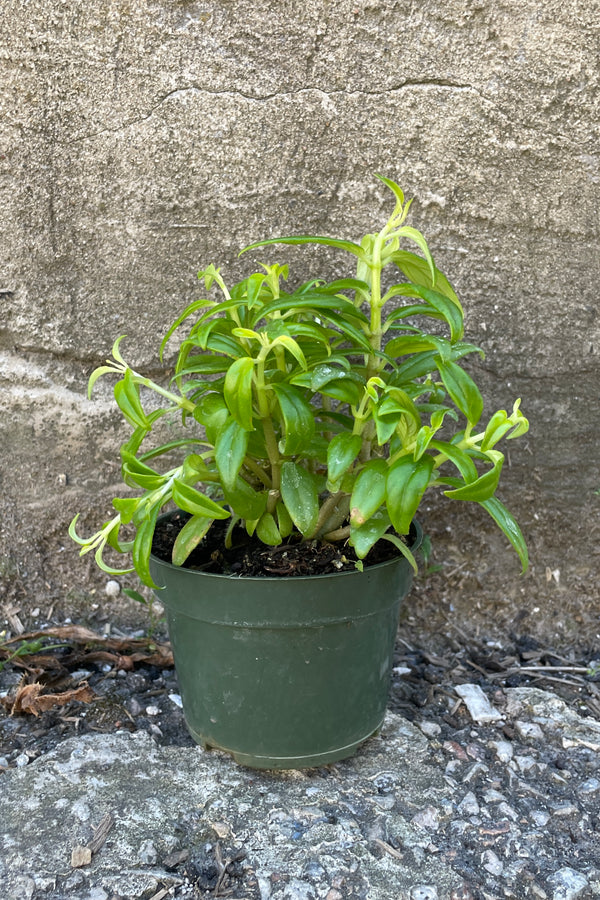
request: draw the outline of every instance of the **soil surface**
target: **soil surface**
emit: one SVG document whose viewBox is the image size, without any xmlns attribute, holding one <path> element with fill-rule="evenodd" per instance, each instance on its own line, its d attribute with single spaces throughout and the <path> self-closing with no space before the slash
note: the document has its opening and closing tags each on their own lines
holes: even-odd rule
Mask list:
<svg viewBox="0 0 600 900">
<path fill-rule="evenodd" d="M 261 577 L 287 577 L 332 574 L 337 572 L 355 570 L 357 559 L 354 549 L 344 542 L 334 543 L 290 539 L 277 546 L 267 546 L 255 536 L 250 537 L 242 527 L 233 528 L 231 547 L 225 548 L 226 523 L 215 521 L 206 536 L 184 563 L 184 567 L 214 574 Z M 173 545 L 177 536 L 190 517 L 187 513 L 177 512 L 158 522 L 153 539 L 152 552 L 160 559 L 170 563 Z M 398 556 L 398 551 L 390 541 L 379 541 L 366 556 L 362 563 L 366 567 L 390 560 Z M 415 531 L 408 536 L 408 545 L 414 544 Z"/>
</svg>

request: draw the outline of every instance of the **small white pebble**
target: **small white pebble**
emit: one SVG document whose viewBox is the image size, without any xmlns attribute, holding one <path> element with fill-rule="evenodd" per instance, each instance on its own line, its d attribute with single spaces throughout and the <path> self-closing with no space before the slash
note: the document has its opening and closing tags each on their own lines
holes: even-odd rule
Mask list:
<svg viewBox="0 0 600 900">
<path fill-rule="evenodd" d="M 573 804 L 568 803 L 564 803 L 558 805 L 553 808 L 553 815 L 561 817 L 567 817 L 573 815 L 577 815 L 579 811 L 578 807 Z"/>
<path fill-rule="evenodd" d="M 157 716 L 161 713 L 159 707 L 152 705 L 146 707 L 146 714 L 153 717 Z"/>
<path fill-rule="evenodd" d="M 438 892 L 436 887 L 432 885 L 416 885 L 411 888 L 410 896 L 410 900 L 438 900 Z"/>
<path fill-rule="evenodd" d="M 496 853 L 488 848 L 482 855 L 483 867 L 491 874 L 495 876 L 501 876 L 503 869 L 503 865 Z"/>
<path fill-rule="evenodd" d="M 520 737 L 524 740 L 544 740 L 544 735 L 542 729 L 535 723 L 518 720 L 515 724 L 516 729 Z"/>
<path fill-rule="evenodd" d="M 20 768 L 28 765 L 30 758 L 27 753 L 23 753 L 16 757 L 15 761 L 15 765 Z"/>
<path fill-rule="evenodd" d="M 540 810 L 531 810 L 530 817 L 535 825 L 540 828 L 545 826 L 549 822 L 550 816 L 546 811 Z"/>
<path fill-rule="evenodd" d="M 468 792 L 463 799 L 457 806 L 457 812 L 462 816 L 469 816 L 478 815 L 480 811 L 480 808 L 474 793 L 472 792 Z"/>
<path fill-rule="evenodd" d="M 463 700 L 471 716 L 474 721 L 483 724 L 490 723 L 502 718 L 501 714 L 491 705 L 488 699 L 482 690 L 477 684 L 468 684 L 455 685 L 455 691 Z"/>
<path fill-rule="evenodd" d="M 488 789 L 484 795 L 484 799 L 486 803 L 506 802 L 506 797 L 501 793 L 494 789 Z"/>
<path fill-rule="evenodd" d="M 577 789 L 577 793 L 581 795 L 589 795 L 597 792 L 600 788 L 600 782 L 596 777 L 592 777 L 581 783 Z"/>
<path fill-rule="evenodd" d="M 411 822 L 416 825 L 422 828 L 435 830 L 439 827 L 440 821 L 440 815 L 438 810 L 432 806 L 427 806 L 414 815 Z"/>
<path fill-rule="evenodd" d="M 506 803 L 504 802 L 499 804 L 497 808 L 498 814 L 502 816 L 510 819 L 513 821 L 517 821 L 518 815 L 516 811 Z"/>
<path fill-rule="evenodd" d="M 183 708 L 183 705 L 181 695 L 174 693 L 168 695 L 170 700 L 179 708 Z"/>
<path fill-rule="evenodd" d="M 440 725 L 434 722 L 426 721 L 422 721 L 419 726 L 422 733 L 431 738 L 438 736 L 441 732 L 441 728 Z"/>
<path fill-rule="evenodd" d="M 392 669 L 393 674 L 399 676 L 403 675 L 410 674 L 411 670 L 410 668 L 403 666 L 397 666 Z"/>
<path fill-rule="evenodd" d="M 533 757 L 529 756 L 516 756 L 515 760 L 521 772 L 525 773 L 529 772 L 536 767 L 536 761 Z"/>
<path fill-rule="evenodd" d="M 119 595 L 121 590 L 121 586 L 117 581 L 113 580 L 109 580 L 105 586 L 105 593 L 110 597 L 115 597 Z"/>
</svg>

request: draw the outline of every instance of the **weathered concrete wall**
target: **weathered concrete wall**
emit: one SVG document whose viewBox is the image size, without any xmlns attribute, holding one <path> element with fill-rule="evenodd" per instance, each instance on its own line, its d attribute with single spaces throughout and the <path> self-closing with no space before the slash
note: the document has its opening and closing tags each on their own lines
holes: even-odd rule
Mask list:
<svg viewBox="0 0 600 900">
<path fill-rule="evenodd" d="M 59 599 L 67 588 L 86 584 L 86 571 L 64 533 L 75 510 L 93 511 L 119 479 L 112 455 L 120 424 L 110 410 L 108 386 L 91 405 L 85 398 L 86 374 L 106 355 L 115 336 L 126 330 L 128 353 L 138 366 L 153 361 L 158 337 L 181 304 L 196 296 L 195 272 L 209 261 L 221 264 L 232 279 L 243 272 L 236 251 L 248 241 L 280 232 L 315 231 L 356 236 L 379 225 L 390 203 L 371 173 L 377 170 L 398 180 L 415 201 L 413 222 L 427 234 L 439 265 L 455 283 L 467 309 L 469 337 L 488 352 L 479 368 L 490 404 L 507 405 L 519 394 L 533 423 L 529 441 L 514 444 L 502 496 L 518 514 L 530 541 L 534 567 L 520 582 L 517 563 L 477 511 L 448 510 L 442 524 L 426 513 L 427 525 L 438 540 L 439 554 L 472 574 L 459 593 L 463 598 L 510 596 L 534 622 L 533 608 L 551 610 L 568 629 L 594 596 L 600 498 L 598 354 L 599 214 L 599 8 L 588 0 L 307 0 L 303 3 L 131 0 L 24 4 L 5 0 L 0 21 L 0 226 L 2 521 L 0 564 L 7 596 Z M 282 251 L 302 280 L 312 255 Z M 323 275 L 336 270 L 334 259 L 322 264 Z"/>
</svg>

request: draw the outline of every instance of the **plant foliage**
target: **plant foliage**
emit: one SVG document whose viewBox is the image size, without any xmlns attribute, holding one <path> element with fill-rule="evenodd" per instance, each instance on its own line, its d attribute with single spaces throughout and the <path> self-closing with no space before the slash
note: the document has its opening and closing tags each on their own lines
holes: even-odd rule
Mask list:
<svg viewBox="0 0 600 900">
<path fill-rule="evenodd" d="M 74 520 L 69 531 L 84 553 L 94 551 L 99 567 L 113 575 L 133 570 L 112 569 L 102 559 L 106 546 L 132 554 L 133 564 L 144 583 L 152 585 L 149 560 L 157 516 L 170 501 L 191 515 L 174 546 L 173 563 L 181 565 L 217 519 L 229 519 L 228 541 L 237 522 L 267 545 L 277 545 L 286 539 L 348 541 L 362 560 L 378 540 L 391 540 L 414 566 L 412 554 L 398 536 L 406 535 L 426 490 L 439 484 L 448 498 L 479 503 L 500 527 L 527 568 L 527 549 L 517 522 L 495 495 L 504 459 L 497 442 L 524 434 L 529 426 L 516 401 L 510 413 L 499 409 L 482 425 L 483 397 L 462 363 L 465 356 L 483 351 L 464 340 L 463 308 L 448 280 L 436 267 L 423 234 L 404 223 L 410 204 L 394 181 L 378 176 L 396 197 L 395 209 L 380 232 L 365 235 L 359 243 L 319 236 L 284 237 L 251 244 L 242 253 L 275 244 L 318 244 L 351 255 L 354 267 L 351 276 L 328 283 L 314 278 L 289 291 L 287 265 L 266 265 L 229 289 L 219 270 L 212 265 L 199 274 L 208 295 L 185 308 L 162 339 L 160 358 L 176 331 L 182 337 L 168 388 L 135 371 L 122 357 L 119 338 L 113 346 L 112 358 L 92 373 L 88 391 L 105 374 L 118 374 L 113 395 L 132 432 L 121 448 L 122 480 L 140 496 L 114 499 L 115 516 L 90 538 L 79 538 Z M 147 441 L 160 418 L 180 415 L 187 437 L 146 449 Z M 147 392 L 154 392 L 163 405 L 148 412 Z M 122 541 L 123 525 L 133 525 L 135 539 Z"/>
</svg>

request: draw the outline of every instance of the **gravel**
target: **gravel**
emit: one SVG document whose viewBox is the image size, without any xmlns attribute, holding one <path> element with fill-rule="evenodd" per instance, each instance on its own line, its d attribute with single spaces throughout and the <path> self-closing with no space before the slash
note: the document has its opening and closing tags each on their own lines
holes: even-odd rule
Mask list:
<svg viewBox="0 0 600 900">
<path fill-rule="evenodd" d="M 55 691 L 88 682 L 95 698 L 87 704 L 74 702 L 37 716 L 0 714 L 0 880 L 6 900 L 60 900 L 70 897 L 92 900 L 229 897 L 235 900 L 428 900 L 500 900 L 504 898 L 583 900 L 600 896 L 600 721 L 592 713 L 597 690 L 594 673 L 579 684 L 548 682 L 544 690 L 529 684 L 510 686 L 493 664 L 482 675 L 470 666 L 474 653 L 439 658 L 399 643 L 385 730 L 349 761 L 307 772 L 259 773 L 237 767 L 225 754 L 201 752 L 186 733 L 174 669 L 142 663 L 130 670 L 73 657 L 71 683 L 63 673 Z M 100 821 L 109 813 L 114 825 L 88 865 L 71 865 L 73 848 L 88 846 Z M 0 675 L 0 690 L 12 697 L 22 673 L 8 665 Z"/>
</svg>

